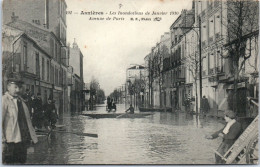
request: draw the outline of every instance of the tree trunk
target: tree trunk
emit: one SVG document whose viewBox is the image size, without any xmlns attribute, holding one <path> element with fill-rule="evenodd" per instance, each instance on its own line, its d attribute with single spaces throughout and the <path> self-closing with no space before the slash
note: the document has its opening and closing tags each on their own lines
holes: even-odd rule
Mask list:
<svg viewBox="0 0 260 167">
<path fill-rule="evenodd" d="M 195 108 L 196 112 L 195 110 L 196 114 L 198 114 L 198 92 L 197 87 L 197 83 L 195 80 Z"/>
<path fill-rule="evenodd" d="M 233 110 L 236 114 L 237 112 L 237 103 L 238 105 L 237 101 L 238 97 L 237 99 L 238 84 L 239 73 L 238 66 L 238 61 L 233 61 L 234 75 L 234 82 L 233 86 L 234 84 L 234 88 L 233 91 L 234 89 L 233 96 Z"/>
</svg>

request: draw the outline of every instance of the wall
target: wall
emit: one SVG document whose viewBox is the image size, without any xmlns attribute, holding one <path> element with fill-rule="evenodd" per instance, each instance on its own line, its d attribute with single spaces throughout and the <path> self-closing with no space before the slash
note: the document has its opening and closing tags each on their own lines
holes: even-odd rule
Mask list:
<svg viewBox="0 0 260 167">
<path fill-rule="evenodd" d="M 74 74 L 76 74 L 81 77 L 80 61 L 80 52 L 79 48 L 70 48 L 70 55 L 69 64 L 73 67 L 74 71 Z"/>
</svg>

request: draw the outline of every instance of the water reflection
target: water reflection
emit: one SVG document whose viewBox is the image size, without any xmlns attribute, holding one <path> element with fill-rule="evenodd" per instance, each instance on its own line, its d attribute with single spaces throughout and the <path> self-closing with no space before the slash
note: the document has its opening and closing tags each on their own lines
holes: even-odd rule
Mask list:
<svg viewBox="0 0 260 167">
<path fill-rule="evenodd" d="M 216 149 L 221 140 L 206 140 L 204 136 L 215 131 L 224 125 L 213 119 L 206 119 L 183 113 L 178 113 L 156 112 L 155 114 L 146 118 L 130 119 L 93 119 L 80 115 L 76 115 L 64 114 L 63 119 L 59 122 L 66 125 L 66 130 L 73 131 L 91 133 L 96 133 L 100 136 L 96 138 L 85 137 L 67 133 L 56 133 L 51 136 L 49 140 L 44 141 L 38 144 L 33 147 L 34 151 L 28 154 L 28 163 L 31 164 L 210 164 L 214 163 L 214 152 L 210 148 Z M 103 107 L 97 107 L 97 113 L 106 113 L 104 105 Z M 125 112 L 124 105 L 118 105 L 118 112 Z"/>
</svg>

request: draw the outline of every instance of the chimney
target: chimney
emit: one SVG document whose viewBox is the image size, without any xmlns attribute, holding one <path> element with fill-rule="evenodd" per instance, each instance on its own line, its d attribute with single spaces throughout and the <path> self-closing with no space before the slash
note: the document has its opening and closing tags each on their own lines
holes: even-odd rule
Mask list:
<svg viewBox="0 0 260 167">
<path fill-rule="evenodd" d="M 12 14 L 11 18 L 12 22 L 16 22 L 18 18 L 18 16 L 15 16 L 15 12 L 12 12 Z"/>
</svg>

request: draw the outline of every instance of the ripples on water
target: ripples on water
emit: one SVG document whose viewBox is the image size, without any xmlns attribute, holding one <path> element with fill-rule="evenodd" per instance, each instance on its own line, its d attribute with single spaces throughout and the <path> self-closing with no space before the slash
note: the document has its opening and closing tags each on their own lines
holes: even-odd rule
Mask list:
<svg viewBox="0 0 260 167">
<path fill-rule="evenodd" d="M 28 156 L 28 163 L 31 164 L 214 164 L 214 153 L 211 148 L 216 150 L 220 142 L 220 139 L 214 140 L 208 140 L 203 137 L 219 129 L 224 125 L 213 119 L 196 119 L 196 116 L 188 115 L 181 113 L 180 114 L 160 112 L 156 112 L 155 114 L 146 118 L 130 119 L 93 119 L 83 116 L 78 115 L 70 117 L 69 115 L 64 114 L 64 119 L 59 121 L 66 125 L 67 131 L 75 131 L 98 134 L 98 138 L 94 138 L 79 136 L 72 134 L 63 134 L 59 133 L 53 135 L 50 140 L 36 144 L 31 150 Z M 99 107 L 97 113 L 105 113 L 105 107 Z M 124 111 L 123 106 L 118 106 L 120 112 Z"/>
</svg>

